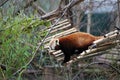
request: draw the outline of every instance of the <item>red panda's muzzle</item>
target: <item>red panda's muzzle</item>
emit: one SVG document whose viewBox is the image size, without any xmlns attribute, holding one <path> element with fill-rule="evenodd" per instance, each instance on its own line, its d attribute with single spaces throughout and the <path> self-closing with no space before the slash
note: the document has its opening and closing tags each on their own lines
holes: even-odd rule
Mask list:
<svg viewBox="0 0 120 80">
<path fill-rule="evenodd" d="M 60 46 L 58 45 L 56 45 L 55 48 L 55 50 L 60 50 Z"/>
</svg>

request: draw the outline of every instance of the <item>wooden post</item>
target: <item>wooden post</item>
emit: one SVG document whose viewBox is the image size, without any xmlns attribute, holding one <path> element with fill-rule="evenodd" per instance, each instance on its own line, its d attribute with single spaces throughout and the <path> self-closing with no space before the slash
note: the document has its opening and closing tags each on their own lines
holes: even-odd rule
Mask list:
<svg viewBox="0 0 120 80">
<path fill-rule="evenodd" d="M 87 19 L 88 17 L 87 26 L 87 33 L 90 33 L 91 24 L 92 24 L 91 20 L 92 10 L 92 2 L 93 1 L 89 0 L 89 5 Z"/>
<path fill-rule="evenodd" d="M 117 15 L 116 26 L 120 28 L 120 0 L 117 0 Z"/>
</svg>

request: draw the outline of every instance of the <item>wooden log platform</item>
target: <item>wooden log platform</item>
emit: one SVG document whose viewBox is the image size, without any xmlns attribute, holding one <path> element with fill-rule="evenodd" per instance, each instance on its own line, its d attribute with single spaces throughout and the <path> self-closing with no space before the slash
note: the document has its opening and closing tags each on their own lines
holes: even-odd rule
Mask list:
<svg viewBox="0 0 120 80">
<path fill-rule="evenodd" d="M 100 58 L 99 56 L 99 61 L 101 57 L 102 61 L 103 60 L 103 54 L 105 54 L 103 51 L 111 49 L 117 45 L 119 42 L 120 44 L 120 32 L 117 30 L 113 31 L 110 32 L 110 33 L 103 35 L 106 36 L 102 39 L 100 39 L 98 40 L 93 42 L 94 45 L 95 43 L 96 48 L 92 48 L 93 46 L 91 45 L 89 49 L 80 53 L 80 55 L 75 58 L 72 58 L 67 64 L 75 62 L 79 60 L 85 59 L 91 57 L 96 56 L 100 55 L 98 56 L 102 55 Z M 68 19 L 64 19 L 66 20 L 63 20 L 57 23 L 55 27 L 54 25 L 54 27 L 50 33 L 50 37 L 49 35 L 44 42 L 45 43 L 44 48 L 47 49 L 48 49 L 49 45 L 49 41 L 54 37 L 59 37 L 64 36 L 75 32 L 79 32 L 78 31 L 75 27 L 71 27 L 71 24 L 69 20 Z M 52 51 L 48 50 L 48 53 L 51 55 L 59 62 L 63 61 L 64 57 L 64 55 L 62 51 L 61 50 L 55 51 L 54 50 Z M 114 53 L 110 55 L 110 54 L 108 55 L 112 56 L 113 55 L 114 57 Z M 108 58 L 104 58 L 107 60 L 108 60 Z M 111 58 L 112 58 L 112 57 L 108 57 Z"/>
</svg>

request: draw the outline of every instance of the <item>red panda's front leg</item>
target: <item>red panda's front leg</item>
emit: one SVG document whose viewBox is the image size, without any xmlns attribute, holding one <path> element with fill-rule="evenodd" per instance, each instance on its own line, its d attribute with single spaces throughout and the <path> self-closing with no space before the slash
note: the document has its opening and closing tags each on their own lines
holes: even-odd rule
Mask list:
<svg viewBox="0 0 120 80">
<path fill-rule="evenodd" d="M 69 61 L 71 56 L 72 52 L 68 51 L 63 51 L 64 55 L 64 59 L 62 63 L 63 64 Z"/>
<path fill-rule="evenodd" d="M 69 61 L 70 59 L 70 55 L 64 55 L 64 61 L 61 63 L 63 64 Z"/>
</svg>

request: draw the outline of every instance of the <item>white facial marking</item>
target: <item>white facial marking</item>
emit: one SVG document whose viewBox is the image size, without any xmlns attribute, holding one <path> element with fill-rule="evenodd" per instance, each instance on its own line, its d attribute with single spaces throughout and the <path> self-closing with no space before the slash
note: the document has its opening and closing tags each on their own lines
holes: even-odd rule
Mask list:
<svg viewBox="0 0 120 80">
<path fill-rule="evenodd" d="M 50 51 L 51 50 L 55 50 L 55 48 L 58 44 L 59 46 L 59 39 L 57 39 L 55 38 L 51 40 L 49 44 Z"/>
</svg>

